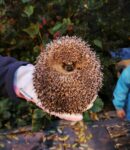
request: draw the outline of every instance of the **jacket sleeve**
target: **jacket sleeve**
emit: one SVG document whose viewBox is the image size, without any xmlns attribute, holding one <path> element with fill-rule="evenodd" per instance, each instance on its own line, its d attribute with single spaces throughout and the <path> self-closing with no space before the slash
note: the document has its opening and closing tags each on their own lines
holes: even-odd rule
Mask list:
<svg viewBox="0 0 130 150">
<path fill-rule="evenodd" d="M 17 61 L 16 59 L 12 57 L 8 57 L 8 56 L 6 57 L 0 56 L 0 92 L 1 90 L 0 95 L 7 95 L 9 98 L 17 101 L 18 99 L 15 93 L 14 88 L 14 75 L 16 71 L 20 66 L 26 65 L 29 63 L 21 61 Z"/>
<path fill-rule="evenodd" d="M 119 78 L 113 94 L 114 96 L 113 103 L 116 109 L 120 109 L 124 108 L 125 105 L 128 97 L 128 93 L 130 92 L 129 89 L 130 91 L 130 66 L 128 66 L 122 73 Z"/>
</svg>

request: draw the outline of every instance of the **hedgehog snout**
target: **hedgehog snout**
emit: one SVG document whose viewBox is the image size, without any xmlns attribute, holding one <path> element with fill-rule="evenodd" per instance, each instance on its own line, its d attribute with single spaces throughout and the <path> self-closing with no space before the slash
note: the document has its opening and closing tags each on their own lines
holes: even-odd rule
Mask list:
<svg viewBox="0 0 130 150">
<path fill-rule="evenodd" d="M 75 63 L 71 62 L 69 63 L 64 63 L 63 62 L 62 67 L 65 71 L 70 72 L 74 71 L 75 67 Z"/>
</svg>

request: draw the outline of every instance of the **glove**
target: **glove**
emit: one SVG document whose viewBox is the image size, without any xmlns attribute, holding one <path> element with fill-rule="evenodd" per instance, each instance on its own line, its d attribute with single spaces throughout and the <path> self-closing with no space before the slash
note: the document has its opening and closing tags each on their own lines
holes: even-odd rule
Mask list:
<svg viewBox="0 0 130 150">
<path fill-rule="evenodd" d="M 39 98 L 38 100 L 37 93 L 35 91 L 33 84 L 33 75 L 35 68 L 32 64 L 27 64 L 29 65 L 19 67 L 16 71 L 15 73 L 14 80 L 14 88 L 16 95 L 20 98 L 22 98 L 30 102 L 32 102 L 40 108 L 45 112 L 50 113 L 48 114 L 56 116 L 62 119 L 64 119 L 70 121 L 79 121 L 83 119 L 83 118 L 82 114 L 71 114 L 63 113 L 49 112 L 49 110 L 45 109 L 40 100 Z M 95 98 L 94 99 L 95 101 Z"/>
</svg>

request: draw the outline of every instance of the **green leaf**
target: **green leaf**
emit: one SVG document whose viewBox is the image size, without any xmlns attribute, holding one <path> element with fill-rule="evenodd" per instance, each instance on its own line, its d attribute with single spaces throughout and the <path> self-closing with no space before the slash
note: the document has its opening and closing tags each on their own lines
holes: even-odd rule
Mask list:
<svg viewBox="0 0 130 150">
<path fill-rule="evenodd" d="M 100 112 L 103 108 L 104 104 L 102 100 L 98 97 L 94 103 L 93 107 L 90 109 L 92 112 Z"/>
<path fill-rule="evenodd" d="M 65 25 L 64 24 L 60 30 L 59 30 L 62 36 L 66 31 L 67 29 Z"/>
<path fill-rule="evenodd" d="M 49 31 L 52 35 L 59 30 L 60 30 L 61 27 L 62 29 L 63 24 L 61 22 L 57 22 L 55 26 L 53 28 L 49 29 Z"/>
<path fill-rule="evenodd" d="M 26 3 L 32 0 L 21 0 L 23 4 L 24 3 Z"/>
<path fill-rule="evenodd" d="M 93 41 L 96 46 L 100 48 L 102 48 L 102 41 L 97 39 L 96 39 Z"/>
<path fill-rule="evenodd" d="M 44 111 L 40 109 L 36 109 L 34 110 L 33 119 L 35 119 L 44 118 L 42 117 L 46 115 L 46 113 L 42 112 Z"/>
<path fill-rule="evenodd" d="M 98 9 L 102 7 L 104 2 L 106 1 L 100 0 L 99 1 L 93 0 L 88 0 L 87 3 L 89 9 Z"/>
<path fill-rule="evenodd" d="M 83 120 L 87 122 L 90 122 L 91 120 L 90 116 L 88 111 L 87 111 L 85 112 L 84 112 L 83 116 Z"/>
<path fill-rule="evenodd" d="M 19 118 L 15 121 L 17 121 L 17 125 L 20 126 L 25 126 L 26 125 L 26 121 L 20 118 Z"/>
<path fill-rule="evenodd" d="M 0 0 L 0 5 L 5 4 L 5 1 L 4 0 Z"/>
<path fill-rule="evenodd" d="M 36 119 L 38 120 L 32 120 L 32 131 L 36 131 L 40 130 L 43 126 L 43 123 L 41 119 Z"/>
<path fill-rule="evenodd" d="M 39 32 L 39 24 L 37 23 L 38 24 L 31 23 L 29 27 L 25 29 L 22 30 L 27 33 L 28 33 L 31 38 L 34 38 Z"/>
<path fill-rule="evenodd" d="M 9 119 L 11 116 L 10 112 L 6 111 L 5 111 L 3 115 L 3 119 Z"/>
<path fill-rule="evenodd" d="M 63 20 L 63 24 L 69 25 L 73 24 L 70 19 L 71 18 L 64 18 Z"/>
<path fill-rule="evenodd" d="M 33 13 L 34 11 L 34 6 L 30 5 L 29 5 L 25 7 L 24 12 L 29 18 Z"/>
<path fill-rule="evenodd" d="M 10 101 L 7 99 L 2 99 L 0 102 L 0 114 L 3 114 L 4 112 L 9 110 L 10 108 Z"/>
<path fill-rule="evenodd" d="M 42 111 L 44 110 L 39 109 L 35 109 L 33 114 L 32 121 L 32 129 L 33 131 L 37 131 L 42 128 L 44 124 L 43 125 L 44 116 L 47 114 Z"/>
</svg>

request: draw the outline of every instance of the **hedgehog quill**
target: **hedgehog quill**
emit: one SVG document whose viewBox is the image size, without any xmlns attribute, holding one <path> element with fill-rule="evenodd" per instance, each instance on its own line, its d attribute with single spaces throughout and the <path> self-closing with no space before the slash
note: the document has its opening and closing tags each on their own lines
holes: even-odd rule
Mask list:
<svg viewBox="0 0 130 150">
<path fill-rule="evenodd" d="M 36 61 L 35 70 L 33 76 L 33 82 L 34 88 L 37 94 L 37 96 L 45 110 L 51 114 L 60 114 L 59 116 L 63 114 L 75 116 L 82 113 L 90 108 L 95 100 L 100 89 L 102 85 L 102 79 L 103 75 L 101 69 L 100 59 L 96 56 L 95 52 L 91 50 L 90 46 L 84 41 L 82 39 L 75 36 L 70 37 L 68 36 L 64 36 L 56 40 L 54 40 L 50 43 L 46 45 L 46 47 L 40 54 Z"/>
</svg>

